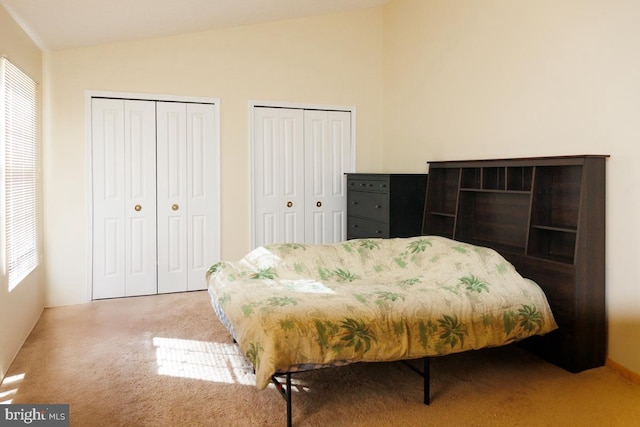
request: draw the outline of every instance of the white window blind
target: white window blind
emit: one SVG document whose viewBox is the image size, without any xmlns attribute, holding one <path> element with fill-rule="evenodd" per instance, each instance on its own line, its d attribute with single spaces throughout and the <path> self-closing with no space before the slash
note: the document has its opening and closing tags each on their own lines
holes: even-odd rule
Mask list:
<svg viewBox="0 0 640 427">
<path fill-rule="evenodd" d="M 2 152 L 3 182 L 4 235 L 5 265 L 9 290 L 13 289 L 18 284 L 38 265 L 37 207 L 38 155 L 37 132 L 37 84 L 29 77 L 5 58 L 0 58 L 0 144 Z"/>
</svg>

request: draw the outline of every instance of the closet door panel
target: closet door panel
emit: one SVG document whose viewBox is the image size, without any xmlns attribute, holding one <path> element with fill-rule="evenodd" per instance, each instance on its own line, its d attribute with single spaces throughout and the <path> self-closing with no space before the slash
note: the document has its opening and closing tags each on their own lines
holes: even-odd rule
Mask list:
<svg viewBox="0 0 640 427">
<path fill-rule="evenodd" d="M 306 156 L 305 163 L 306 201 L 305 206 L 307 210 L 309 219 L 306 227 L 306 242 L 320 244 L 335 243 L 346 239 L 346 178 L 344 173 L 350 171 L 351 157 L 351 116 L 350 112 L 306 110 L 305 115 L 305 148 Z"/>
<path fill-rule="evenodd" d="M 278 228 L 277 221 L 280 214 L 281 196 L 278 189 L 278 159 L 280 158 L 279 129 L 278 109 L 258 108 L 255 110 L 254 125 L 254 144 L 253 151 L 254 175 L 253 182 L 255 222 L 255 246 L 260 246 L 278 241 Z"/>
<path fill-rule="evenodd" d="M 205 275 L 213 260 L 217 259 L 215 243 L 217 239 L 214 214 L 217 200 L 216 185 L 216 168 L 212 166 L 217 155 L 214 151 L 213 143 L 215 126 L 214 119 L 214 106 L 209 104 L 187 104 L 187 126 L 186 130 L 187 152 L 187 187 L 188 191 L 187 204 L 188 208 L 187 239 L 188 278 L 187 289 L 192 290 L 206 289 Z"/>
<path fill-rule="evenodd" d="M 157 195 L 158 293 L 186 291 L 188 287 L 188 239 L 187 235 L 188 213 L 187 170 L 186 104 L 170 102 L 157 102 Z"/>
<path fill-rule="evenodd" d="M 259 107 L 254 110 L 253 184 L 254 202 L 254 221 L 255 247 L 275 243 L 304 242 L 304 136 L 303 128 L 304 123 L 302 110 L 292 109 Z"/>
<path fill-rule="evenodd" d="M 93 99 L 92 104 L 92 172 L 94 177 L 93 184 L 93 275 L 92 280 L 93 298 L 111 298 L 125 295 L 125 225 L 124 212 L 126 202 L 124 180 L 124 100 Z"/>
<path fill-rule="evenodd" d="M 155 103 L 150 101 L 125 101 L 124 127 L 125 131 L 125 176 L 124 180 L 126 196 L 125 217 L 126 289 L 125 296 L 132 296 L 153 294 L 157 293 L 156 264 L 156 160 Z"/>
<path fill-rule="evenodd" d="M 304 220 L 305 216 L 304 201 L 304 171 L 302 166 L 304 151 L 302 142 L 303 134 L 303 127 L 302 115 L 299 110 L 285 110 L 280 112 L 280 133 L 281 155 L 279 169 L 275 170 L 277 178 L 278 187 L 281 195 L 280 208 L 281 215 L 277 224 L 281 231 L 279 242 L 289 243 L 300 242 L 304 237 Z"/>
<path fill-rule="evenodd" d="M 155 108 L 153 102 L 106 99 L 92 99 L 92 162 L 93 184 L 93 295 L 94 299 L 151 294 L 156 293 L 155 200 Z"/>
</svg>

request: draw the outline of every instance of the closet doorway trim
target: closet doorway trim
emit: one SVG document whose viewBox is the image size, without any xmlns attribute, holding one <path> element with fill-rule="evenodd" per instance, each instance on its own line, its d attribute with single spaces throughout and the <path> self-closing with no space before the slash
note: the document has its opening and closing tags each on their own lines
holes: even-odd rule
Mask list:
<svg viewBox="0 0 640 427">
<path fill-rule="evenodd" d="M 214 157 L 211 162 L 216 171 L 215 178 L 216 182 L 214 194 L 216 210 L 214 211 L 216 235 L 220 236 L 221 225 L 220 204 L 220 168 L 221 164 L 220 155 L 220 98 L 169 95 L 129 92 L 94 91 L 88 90 L 84 92 L 85 148 L 86 182 L 88 183 L 86 190 L 86 217 L 87 221 L 86 236 L 86 248 L 85 252 L 87 267 L 85 293 L 85 302 L 92 302 L 93 262 L 93 199 L 92 184 L 93 180 L 92 165 L 92 98 L 107 98 L 133 100 L 210 104 L 214 105 L 214 134 L 213 149 Z M 220 237 L 214 243 L 214 253 L 220 256 Z M 218 261 L 212 259 L 212 263 Z"/>
<path fill-rule="evenodd" d="M 255 220 L 254 216 L 256 207 L 255 202 L 254 175 L 255 167 L 253 154 L 255 149 L 254 132 L 255 127 L 254 118 L 255 109 L 259 107 L 295 109 L 306 110 L 339 111 L 349 112 L 351 117 L 351 154 L 350 152 L 351 163 L 347 170 L 354 173 L 356 169 L 356 148 L 357 144 L 356 133 L 356 106 L 317 104 L 299 103 L 272 101 L 250 100 L 248 104 L 249 130 L 248 134 L 250 165 L 250 210 L 251 231 L 250 240 L 251 248 L 255 248 Z"/>
</svg>

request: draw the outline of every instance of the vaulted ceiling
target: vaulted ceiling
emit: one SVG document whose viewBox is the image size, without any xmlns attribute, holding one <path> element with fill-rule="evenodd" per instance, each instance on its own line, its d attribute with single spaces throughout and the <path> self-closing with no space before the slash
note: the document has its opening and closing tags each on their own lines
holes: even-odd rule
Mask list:
<svg viewBox="0 0 640 427">
<path fill-rule="evenodd" d="M 57 50 L 106 43 L 195 32 L 227 27 L 334 13 L 383 5 L 390 0 L 0 0 L 0 3 L 42 50 Z"/>
</svg>

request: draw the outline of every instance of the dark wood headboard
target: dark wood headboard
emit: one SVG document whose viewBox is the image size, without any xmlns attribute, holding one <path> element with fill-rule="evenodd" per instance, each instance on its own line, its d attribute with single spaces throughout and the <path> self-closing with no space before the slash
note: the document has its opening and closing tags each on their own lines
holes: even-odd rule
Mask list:
<svg viewBox="0 0 640 427">
<path fill-rule="evenodd" d="M 576 372 L 604 365 L 606 355 L 605 268 L 605 164 L 608 156 L 602 155 L 573 156 L 461 161 L 429 162 L 429 175 L 422 233 L 426 235 L 438 235 L 495 249 L 511 262 L 522 275 L 536 281 L 546 294 L 560 329 L 541 337 L 526 339 L 524 345 L 548 360 L 572 372 Z"/>
</svg>

